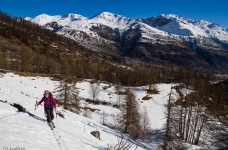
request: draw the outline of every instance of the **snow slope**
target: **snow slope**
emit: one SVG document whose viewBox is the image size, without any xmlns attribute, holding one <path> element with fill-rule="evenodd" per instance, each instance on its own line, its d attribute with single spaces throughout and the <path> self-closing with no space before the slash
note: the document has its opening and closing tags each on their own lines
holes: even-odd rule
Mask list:
<svg viewBox="0 0 228 150">
<path fill-rule="evenodd" d="M 62 18 L 61 17 L 60 15 L 50 16 L 46 14 L 42 14 L 40 15 L 39 15 L 36 17 L 30 20 L 33 22 L 36 22 L 40 25 L 42 26 L 50 22 L 57 21 Z M 28 19 L 27 17 L 26 19 Z"/>
<path fill-rule="evenodd" d="M 203 20 L 195 20 L 197 21 L 192 20 L 188 20 L 188 22 L 189 22 L 196 26 L 200 28 L 211 37 L 216 38 L 217 38 L 222 41 L 225 42 L 227 42 L 228 44 L 228 30 L 219 26 L 219 25 L 215 23 L 211 23 Z"/>
<path fill-rule="evenodd" d="M 26 19 L 43 26 L 44 25 L 48 23 L 55 22 L 57 22 L 59 25 L 64 26 L 70 27 L 70 28 L 82 31 L 89 32 L 92 25 L 98 26 L 101 25 L 106 25 L 114 29 L 114 28 L 118 28 L 121 30 L 123 30 L 127 28 L 132 24 L 136 22 L 135 21 L 134 19 L 130 19 L 120 15 L 114 14 L 108 12 L 104 12 L 92 17 L 88 18 L 80 15 L 71 13 L 63 16 L 58 15 L 54 16 L 50 16 L 45 14 L 38 15 L 38 16 L 32 19 L 28 17 L 24 18 Z"/>
<path fill-rule="evenodd" d="M 169 32 L 169 33 L 178 35 L 183 36 L 202 36 L 207 37 L 207 34 L 200 28 L 190 23 L 188 23 L 186 19 L 176 16 L 178 15 L 169 14 L 167 15 L 161 15 L 161 16 L 171 20 L 171 22 L 163 26 L 157 26 L 156 28 L 163 31 Z"/>
<path fill-rule="evenodd" d="M 43 106 L 39 106 L 35 112 L 34 109 L 35 100 L 39 100 L 42 98 L 42 94 L 45 89 L 54 90 L 55 86 L 58 82 L 53 81 L 48 78 L 42 77 L 24 77 L 10 73 L 5 74 L 1 74 L 0 83 L 0 99 L 9 101 L 5 103 L 0 102 L 0 147 L 14 148 L 18 147 L 26 149 L 83 149 L 87 150 L 98 149 L 103 149 L 107 147 L 107 144 L 113 144 L 117 143 L 116 132 L 108 127 L 102 125 L 94 119 L 94 120 L 86 118 L 80 115 L 75 114 L 57 107 L 57 111 L 64 113 L 65 119 L 58 117 L 55 121 L 57 128 L 52 132 L 45 121 Z M 17 112 L 15 108 L 9 105 L 13 103 L 19 103 L 27 109 L 27 112 Z M 96 139 L 89 133 L 98 129 L 101 133 L 101 140 Z M 137 142 L 139 149 L 153 149 L 153 148 L 139 141 Z M 77 85 L 82 91 L 86 91 L 87 81 L 83 81 Z M 88 97 L 87 93 L 80 92 L 79 97 L 84 98 Z M 112 88 L 106 91 L 108 93 L 113 92 Z M 105 97 L 105 92 L 103 92 L 103 96 Z M 107 106 L 110 110 L 111 107 Z M 95 113 L 96 116 L 99 113 Z M 108 112 L 111 113 L 116 113 L 114 112 Z"/>
<path fill-rule="evenodd" d="M 135 20 L 133 19 L 127 18 L 123 16 L 120 15 L 107 12 L 102 12 L 104 13 L 101 13 L 89 19 L 91 19 L 91 20 L 101 24 L 106 25 L 113 28 L 114 30 L 114 28 L 118 28 L 123 30 L 129 27 L 134 23 L 135 23 Z"/>
<path fill-rule="evenodd" d="M 57 105 L 57 112 L 64 114 L 64 119 L 59 116 L 55 117 L 56 128 L 52 131 L 47 124 L 45 119 L 43 106 L 39 106 L 35 112 L 34 108 L 34 104 L 42 98 L 43 91 L 47 89 L 53 91 L 59 83 L 47 77 L 26 77 L 11 73 L 0 73 L 0 100 L 7 100 L 7 104 L 0 101 L 0 146 L 10 149 L 20 147 L 18 148 L 31 149 L 49 149 L 74 150 L 81 149 L 86 150 L 105 149 L 109 145 L 117 144 L 117 132 L 106 126 L 101 125 L 101 115 L 103 111 L 105 112 L 108 125 L 115 126 L 116 117 L 119 117 L 120 110 L 112 106 L 119 103 L 118 102 L 119 95 L 117 95 L 115 86 L 106 82 L 100 82 L 100 93 L 97 99 L 109 103 L 106 105 L 96 105 L 88 104 L 88 107 L 96 109 L 96 111 L 92 113 L 91 119 L 76 114 L 63 109 Z M 170 92 L 170 88 L 175 84 L 158 84 L 153 86 L 160 92 L 157 94 L 148 94 L 146 91 L 149 86 L 134 87 L 121 87 L 121 90 L 124 91 L 129 88 L 133 91 L 141 111 L 147 110 L 151 125 L 151 129 L 156 130 L 162 130 L 165 120 L 165 106 L 167 103 L 168 95 Z M 89 92 L 90 83 L 91 79 L 86 79 L 78 82 L 76 85 L 79 93 L 78 97 L 79 97 L 82 107 L 86 104 L 86 99 L 91 99 Z M 156 149 L 157 145 L 154 143 L 149 145 L 139 140 L 135 141 L 131 140 L 126 134 L 124 139 L 129 139 L 133 145 L 130 149 L 135 149 L 136 145 L 138 150 L 145 149 L 151 150 Z M 10 105 L 14 103 L 18 103 L 25 107 L 28 110 L 25 112 L 17 112 L 16 108 L 15 108 Z M 90 132 L 96 130 L 100 131 L 101 141 L 92 136 Z M 175 100 L 180 97 L 173 88 L 172 93 L 172 99 Z M 151 97 L 147 100 L 142 100 L 144 96 Z M 189 149 L 197 149 L 197 146 L 193 146 Z M 124 98 L 123 95 L 119 98 Z M 192 91 L 188 91 L 189 94 Z"/>
</svg>

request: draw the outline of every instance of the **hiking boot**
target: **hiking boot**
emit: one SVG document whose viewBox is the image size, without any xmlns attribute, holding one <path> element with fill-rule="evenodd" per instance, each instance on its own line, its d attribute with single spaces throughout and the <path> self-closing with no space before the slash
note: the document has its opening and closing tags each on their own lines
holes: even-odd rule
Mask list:
<svg viewBox="0 0 228 150">
<path fill-rule="evenodd" d="M 52 124 L 53 128 L 55 128 L 55 125 L 53 121 L 49 122 Z"/>
</svg>

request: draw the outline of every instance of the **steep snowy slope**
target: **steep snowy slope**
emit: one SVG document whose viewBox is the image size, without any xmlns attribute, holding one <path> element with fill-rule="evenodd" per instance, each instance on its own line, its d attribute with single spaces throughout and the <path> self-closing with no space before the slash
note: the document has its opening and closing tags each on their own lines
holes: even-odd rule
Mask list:
<svg viewBox="0 0 228 150">
<path fill-rule="evenodd" d="M 196 20 L 188 19 L 178 16 L 174 14 L 163 14 L 156 17 L 151 17 L 144 20 L 142 19 L 144 22 L 160 30 L 168 32 L 172 34 L 174 34 L 182 36 L 191 36 L 208 37 L 217 38 L 222 41 L 228 41 L 228 33 L 226 29 L 221 27 L 217 24 L 215 23 L 211 23 L 207 21 L 203 20 Z"/>
<path fill-rule="evenodd" d="M 6 147 L 15 147 L 19 146 L 28 149 L 90 149 L 104 149 L 109 144 L 113 144 L 117 143 L 116 132 L 113 130 L 100 124 L 103 111 L 106 117 L 106 125 L 115 126 L 117 118 L 120 112 L 120 110 L 113 106 L 119 103 L 119 98 L 123 99 L 124 95 L 120 96 L 116 94 L 116 89 L 114 85 L 107 83 L 100 83 L 100 93 L 97 99 L 102 102 L 102 101 L 108 103 L 105 105 L 95 105 L 86 102 L 86 99 L 92 99 L 91 95 L 89 94 L 90 82 L 92 80 L 84 80 L 77 83 L 77 87 L 79 94 L 78 96 L 80 100 L 82 107 L 87 103 L 87 106 L 95 110 L 92 114 L 91 119 L 86 118 L 80 115 L 75 114 L 61 108 L 62 107 L 57 107 L 57 112 L 64 114 L 64 119 L 59 116 L 55 121 L 57 128 L 52 132 L 45 121 L 43 106 L 39 106 L 35 112 L 34 107 L 35 102 L 41 100 L 43 91 L 47 89 L 53 92 L 58 82 L 46 77 L 24 77 L 11 73 L 1 74 L 0 83 L 0 100 L 6 101 L 7 99 L 8 103 L 4 103 L 0 102 L 0 145 Z M 157 84 L 156 87 L 160 94 L 148 94 L 147 92 L 148 86 L 136 87 L 122 87 L 123 91 L 129 88 L 133 91 L 136 97 L 139 107 L 142 112 L 146 109 L 151 123 L 151 129 L 156 130 L 162 130 L 165 120 L 165 105 L 167 102 L 169 92 L 172 85 L 170 84 Z M 10 104 L 17 103 L 25 107 L 28 110 L 25 112 L 19 112 Z M 135 141 L 139 149 L 152 149 L 154 148 L 140 141 Z M 101 133 L 101 141 L 93 137 L 90 132 L 98 129 Z M 176 99 L 179 97 L 175 90 L 173 92 L 173 98 Z M 143 100 L 144 97 L 148 97 L 148 100 Z"/>
<path fill-rule="evenodd" d="M 36 23 L 42 26 L 46 24 L 54 21 L 57 21 L 62 18 L 61 17 L 60 15 L 52 16 L 50 16 L 46 14 L 42 14 L 35 17 L 36 18 L 31 19 L 31 21 Z M 28 19 L 30 18 L 26 18 L 24 19 Z"/>
<path fill-rule="evenodd" d="M 75 21 L 80 19 L 84 19 L 86 18 L 82 16 L 77 14 L 76 14 L 71 13 L 67 14 L 63 16 L 58 15 L 54 16 L 50 16 L 46 14 L 43 14 L 39 15 L 36 17 L 32 19 L 27 17 L 28 18 L 24 18 L 27 20 L 31 20 L 31 21 L 41 25 L 44 25 L 51 22 L 56 22 L 63 26 L 68 24 L 73 21 Z"/>
<path fill-rule="evenodd" d="M 212 23 L 202 20 L 195 20 L 197 21 L 192 20 L 188 20 L 188 22 L 192 23 L 193 25 L 197 26 L 203 30 L 204 30 L 206 34 L 213 38 L 217 38 L 222 41 L 228 43 L 228 33 L 227 29 L 221 27 L 217 24 L 216 23 Z"/>
<path fill-rule="evenodd" d="M 193 25 L 188 23 L 185 19 L 177 17 L 173 17 L 173 15 L 167 15 L 163 17 L 167 17 L 168 19 L 172 19 L 172 21 L 168 24 L 164 26 L 158 27 L 157 27 L 158 29 L 166 31 L 170 33 L 179 35 L 184 36 L 203 36 L 207 37 L 207 33 L 206 35 L 205 32 L 204 32 L 199 28 Z"/>
<path fill-rule="evenodd" d="M 102 125 L 96 121 L 96 116 L 100 113 L 94 113 L 95 117 L 92 116 L 92 119 L 89 119 L 62 109 L 63 108 L 57 107 L 57 111 L 64 114 L 64 119 L 59 116 L 54 120 L 57 127 L 52 132 L 45 121 L 43 106 L 39 106 L 35 112 L 34 108 L 35 100 L 39 100 L 42 96 L 43 90 L 48 89 L 54 91 L 55 85 L 59 83 L 48 78 L 40 77 L 24 77 L 10 73 L 6 74 L 1 74 L 0 83 L 0 99 L 9 101 L 5 103 L 0 102 L 0 145 L 9 149 L 18 147 L 26 149 L 81 149 L 85 150 L 98 149 L 105 149 L 108 145 L 117 143 L 116 132 L 109 128 Z M 88 97 L 88 90 L 86 87 L 87 81 L 78 84 L 81 91 L 87 91 L 86 93 L 80 92 L 80 96 L 83 103 L 83 97 Z M 11 106 L 12 103 L 18 103 L 25 107 L 28 110 L 25 112 L 17 112 L 16 108 Z M 153 149 L 153 148 L 137 140 L 138 149 Z M 101 134 L 101 140 L 96 139 L 89 132 L 99 130 Z M 110 114 L 109 119 L 111 119 L 116 112 L 113 112 L 110 106 L 102 107 L 110 111 L 106 114 Z M 107 93 L 112 92 L 111 88 L 110 91 L 105 91 L 103 94 Z M 133 149 L 136 147 L 133 144 Z"/>
<path fill-rule="evenodd" d="M 52 132 L 45 121 L 43 110 L 43 106 L 41 106 L 34 112 L 33 102 L 30 102 L 22 97 L 17 97 L 17 100 L 10 100 L 13 102 L 21 103 L 25 106 L 27 106 L 27 112 L 16 112 L 16 109 L 6 103 L 0 103 L 0 110 L 1 108 L 0 117 L 0 145 L 9 149 L 18 147 L 26 149 L 83 149 L 88 149 L 86 150 L 95 149 L 103 149 L 107 147 L 107 143 L 113 143 L 116 138 L 114 137 L 115 131 L 103 126 L 95 121 L 85 118 L 84 117 L 67 112 L 63 113 L 65 114 L 65 120 L 58 116 L 58 122 L 54 122 L 57 126 Z M 102 134 L 101 137 L 101 141 L 97 139 L 90 134 L 91 131 L 95 131 L 96 129 L 100 130 Z M 11 95 L 7 93 L 3 93 L 6 97 L 7 95 L 9 99 Z M 59 107 L 57 111 L 62 111 Z M 16 99 L 16 97 L 13 98 Z"/>
<path fill-rule="evenodd" d="M 121 30 L 125 30 L 131 26 L 131 25 L 135 23 L 135 20 L 133 19 L 127 18 L 123 16 L 120 15 L 107 12 L 104 12 L 91 18 L 90 19 L 94 22 L 98 24 L 100 24 L 108 26 L 114 29 L 117 28 L 119 28 Z"/>
<path fill-rule="evenodd" d="M 114 14 L 108 12 L 104 12 L 102 13 L 97 15 L 93 17 L 87 18 L 77 14 L 72 14 L 72 13 L 64 15 L 64 16 L 57 15 L 55 16 L 51 16 L 44 14 L 38 16 L 32 19 L 28 17 L 25 18 L 25 19 L 41 25 L 45 25 L 45 24 L 53 22 L 57 22 L 59 25 L 64 26 L 70 27 L 70 28 L 88 32 L 92 25 L 96 25 L 97 26 L 102 25 L 106 25 L 114 29 L 117 28 L 123 30 L 127 28 L 132 24 L 136 22 L 135 21 L 134 19 L 130 19 L 120 15 Z"/>
</svg>

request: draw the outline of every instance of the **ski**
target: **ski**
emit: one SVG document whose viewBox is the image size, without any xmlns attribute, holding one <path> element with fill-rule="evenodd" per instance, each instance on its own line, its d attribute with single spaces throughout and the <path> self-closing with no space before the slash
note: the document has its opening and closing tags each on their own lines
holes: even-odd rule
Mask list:
<svg viewBox="0 0 228 150">
<path fill-rule="evenodd" d="M 48 123 L 48 125 L 51 129 L 52 131 L 53 129 L 52 124 L 50 123 Z"/>
<path fill-rule="evenodd" d="M 55 128 L 55 126 L 54 122 L 51 122 L 52 127 Z"/>
</svg>

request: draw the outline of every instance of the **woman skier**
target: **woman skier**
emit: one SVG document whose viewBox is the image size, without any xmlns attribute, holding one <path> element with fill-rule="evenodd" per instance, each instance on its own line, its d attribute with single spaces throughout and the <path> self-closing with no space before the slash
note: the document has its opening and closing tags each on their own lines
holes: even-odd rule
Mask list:
<svg viewBox="0 0 228 150">
<path fill-rule="evenodd" d="M 37 108 L 43 101 L 44 103 L 44 108 L 47 119 L 47 122 L 49 126 L 55 127 L 53 120 L 54 118 L 53 111 L 53 107 L 54 107 L 56 111 L 56 104 L 55 100 L 50 91 L 46 90 L 44 92 L 44 96 L 37 104 Z"/>
</svg>

